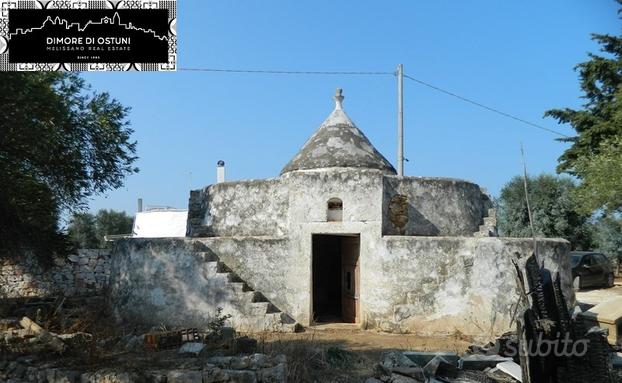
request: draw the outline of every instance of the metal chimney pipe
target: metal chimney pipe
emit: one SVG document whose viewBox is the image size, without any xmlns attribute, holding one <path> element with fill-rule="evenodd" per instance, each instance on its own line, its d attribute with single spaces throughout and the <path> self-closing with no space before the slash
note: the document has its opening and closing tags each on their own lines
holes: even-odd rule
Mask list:
<svg viewBox="0 0 622 383">
<path fill-rule="evenodd" d="M 217 164 L 217 183 L 220 183 L 225 182 L 225 163 L 223 160 L 219 160 Z"/>
<path fill-rule="evenodd" d="M 138 198 L 137 205 L 137 212 L 142 212 L 143 210 L 143 200 L 142 198 Z"/>
</svg>

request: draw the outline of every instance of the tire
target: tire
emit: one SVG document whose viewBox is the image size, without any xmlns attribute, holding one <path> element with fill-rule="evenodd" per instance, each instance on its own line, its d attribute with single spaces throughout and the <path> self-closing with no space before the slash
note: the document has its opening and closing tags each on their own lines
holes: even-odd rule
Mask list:
<svg viewBox="0 0 622 383">
<path fill-rule="evenodd" d="M 611 273 L 607 276 L 606 283 L 606 287 L 612 287 L 614 286 L 614 282 L 615 278 L 613 273 Z"/>
</svg>

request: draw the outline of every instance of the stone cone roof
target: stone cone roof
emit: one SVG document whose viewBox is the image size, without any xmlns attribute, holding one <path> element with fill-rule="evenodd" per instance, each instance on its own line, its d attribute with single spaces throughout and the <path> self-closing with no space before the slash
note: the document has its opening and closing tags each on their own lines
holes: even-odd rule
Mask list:
<svg viewBox="0 0 622 383">
<path fill-rule="evenodd" d="M 383 155 L 377 151 L 364 134 L 355 125 L 342 108 L 342 100 L 341 89 L 338 89 L 335 97 L 336 105 L 334 110 L 307 141 L 300 150 L 282 170 L 281 175 L 290 171 L 340 167 L 348 167 L 372 169 L 380 170 L 387 174 L 396 174 L 395 170 Z"/>
</svg>

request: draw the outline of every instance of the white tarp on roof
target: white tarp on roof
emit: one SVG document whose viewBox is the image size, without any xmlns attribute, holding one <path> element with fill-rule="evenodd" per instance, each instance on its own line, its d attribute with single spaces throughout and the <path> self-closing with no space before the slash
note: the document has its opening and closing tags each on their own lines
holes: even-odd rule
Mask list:
<svg viewBox="0 0 622 383">
<path fill-rule="evenodd" d="M 141 212 L 137 212 L 134 220 L 133 233 L 132 237 L 145 238 L 170 237 L 185 237 L 188 211 L 184 209 L 157 209 Z"/>
</svg>

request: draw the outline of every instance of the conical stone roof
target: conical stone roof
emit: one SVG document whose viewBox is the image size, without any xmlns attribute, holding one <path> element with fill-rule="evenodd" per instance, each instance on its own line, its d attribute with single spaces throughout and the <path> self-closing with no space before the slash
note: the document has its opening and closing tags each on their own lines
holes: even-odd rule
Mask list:
<svg viewBox="0 0 622 383">
<path fill-rule="evenodd" d="M 395 170 L 382 154 L 378 152 L 363 133 L 355 125 L 343 110 L 342 105 L 343 97 L 341 93 L 341 89 L 337 89 L 337 93 L 335 97 L 335 109 L 306 142 L 301 149 L 283 169 L 281 174 L 293 171 L 326 168 L 344 167 L 374 169 L 380 170 L 387 174 L 396 174 Z"/>
</svg>

